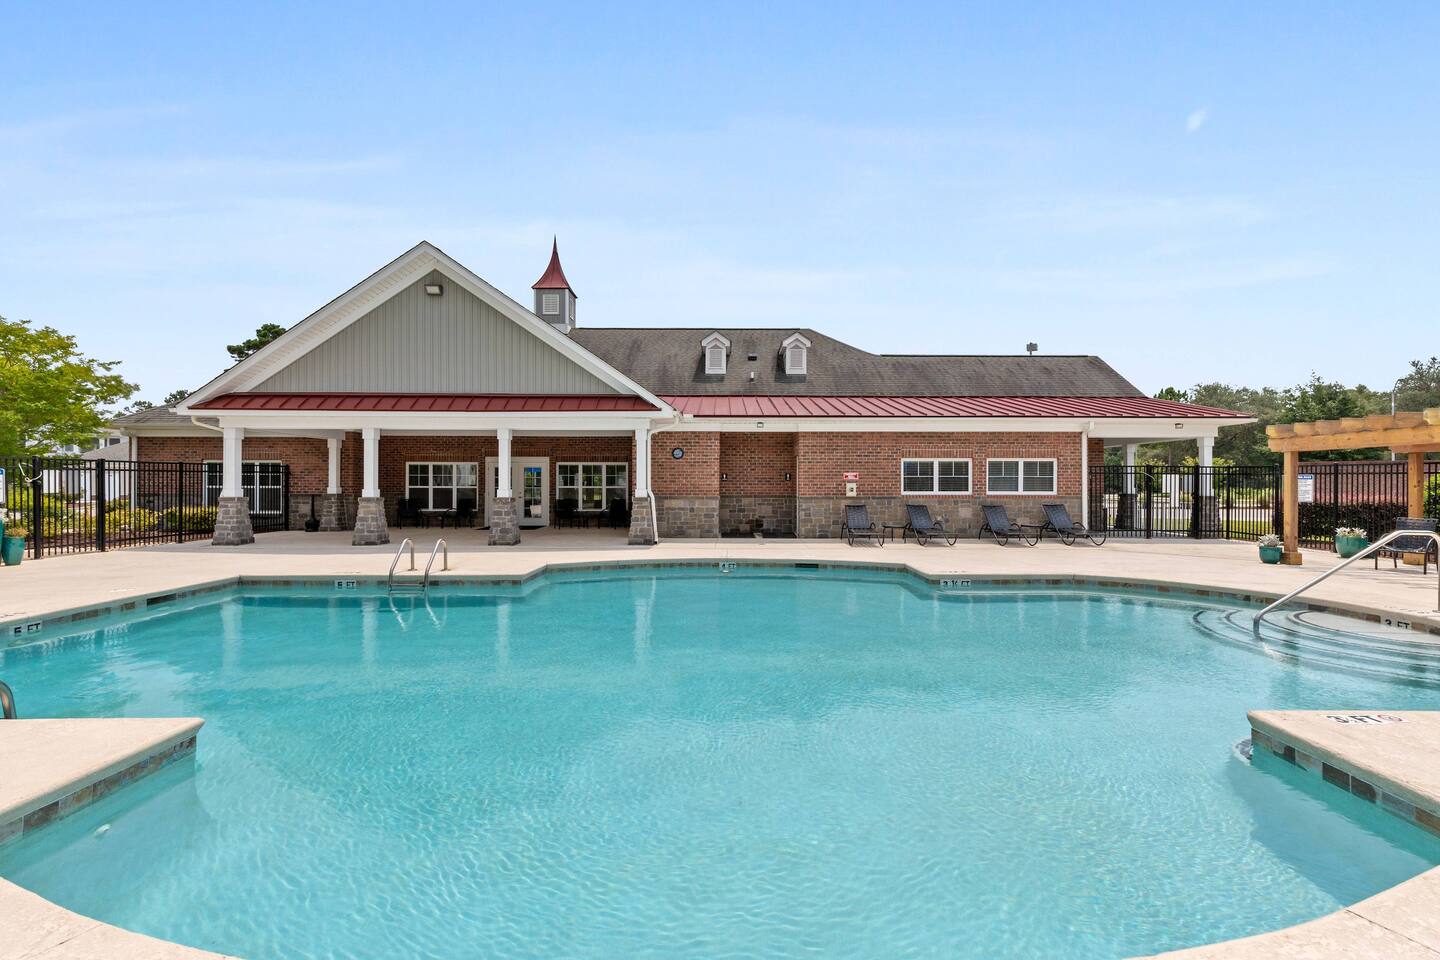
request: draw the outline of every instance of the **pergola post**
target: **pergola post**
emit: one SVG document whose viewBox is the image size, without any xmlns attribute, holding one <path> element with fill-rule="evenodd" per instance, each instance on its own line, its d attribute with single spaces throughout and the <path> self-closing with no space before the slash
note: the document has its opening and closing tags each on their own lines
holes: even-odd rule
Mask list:
<svg viewBox="0 0 1440 960">
<path fill-rule="evenodd" d="M 1284 546 L 1281 563 L 1300 566 L 1303 562 L 1299 549 L 1298 483 L 1299 451 L 1287 450 L 1283 456 L 1282 500 L 1283 504 L 1283 540 Z"/>
<path fill-rule="evenodd" d="M 1408 517 L 1413 518 L 1424 518 L 1424 469 L 1425 453 L 1413 451 L 1407 454 L 1408 464 Z"/>
</svg>

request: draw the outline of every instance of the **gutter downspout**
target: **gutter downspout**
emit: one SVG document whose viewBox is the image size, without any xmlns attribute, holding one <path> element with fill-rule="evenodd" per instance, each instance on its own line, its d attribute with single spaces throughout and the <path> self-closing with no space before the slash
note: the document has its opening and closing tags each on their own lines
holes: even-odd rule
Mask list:
<svg viewBox="0 0 1440 960">
<path fill-rule="evenodd" d="M 1089 482 L 1088 445 L 1090 431 L 1095 424 L 1091 420 L 1080 433 L 1081 441 L 1080 461 L 1081 469 L 1081 508 L 1082 518 L 1080 522 L 1088 527 L 1090 523 L 1089 502 Z"/>
</svg>

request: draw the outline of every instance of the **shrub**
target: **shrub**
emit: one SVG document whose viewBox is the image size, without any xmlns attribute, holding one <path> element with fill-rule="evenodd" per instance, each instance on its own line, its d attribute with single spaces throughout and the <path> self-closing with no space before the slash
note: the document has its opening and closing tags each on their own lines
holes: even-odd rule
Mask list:
<svg viewBox="0 0 1440 960">
<path fill-rule="evenodd" d="M 1440 473 L 1426 480 L 1424 491 L 1424 512 L 1427 517 L 1440 519 Z"/>
<path fill-rule="evenodd" d="M 154 530 L 160 522 L 160 517 L 156 512 L 139 507 L 125 507 L 108 510 L 106 516 L 107 533 L 111 532 L 128 531 L 132 533 L 142 533 Z"/>
<path fill-rule="evenodd" d="M 160 516 L 165 529 L 172 531 L 181 530 L 183 525 L 184 532 L 204 533 L 213 532 L 216 521 L 217 511 L 216 507 L 200 506 L 188 506 L 183 508 L 173 507 L 165 510 Z"/>
<path fill-rule="evenodd" d="M 1389 530 L 1396 518 L 1406 516 L 1408 506 L 1401 501 L 1345 502 L 1337 506 L 1330 503 L 1299 503 L 1299 539 L 1313 541 L 1333 541 L 1337 527 L 1355 527 L 1370 530 Z"/>
</svg>

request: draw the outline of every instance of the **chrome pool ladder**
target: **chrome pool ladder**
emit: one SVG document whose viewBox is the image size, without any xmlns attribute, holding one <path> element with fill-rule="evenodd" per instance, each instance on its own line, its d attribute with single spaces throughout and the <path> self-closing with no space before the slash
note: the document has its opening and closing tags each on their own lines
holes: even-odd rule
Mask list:
<svg viewBox="0 0 1440 960">
<path fill-rule="evenodd" d="M 392 561 L 387 578 L 387 589 L 391 593 L 401 590 L 414 590 L 427 594 L 433 565 L 438 555 L 442 557 L 442 572 L 448 571 L 448 542 L 443 538 L 438 538 L 433 547 L 422 576 L 417 579 L 396 578 L 396 568 L 408 546 L 410 558 L 409 571 L 416 571 L 414 541 L 407 537 L 400 545 Z"/>
<path fill-rule="evenodd" d="M 0 718 L 7 719 L 18 719 L 18 714 L 12 689 L 4 681 L 0 681 Z"/>
<path fill-rule="evenodd" d="M 1300 587 L 1271 603 L 1252 618 L 1252 631 L 1256 640 L 1260 640 L 1260 629 L 1262 620 L 1266 615 L 1355 562 L 1369 556 L 1393 540 L 1403 537 L 1428 537 L 1440 547 L 1440 533 L 1423 530 L 1394 530 L 1356 554 L 1308 581 Z M 1440 612 L 1440 588 L 1437 588 L 1437 612 Z"/>
</svg>

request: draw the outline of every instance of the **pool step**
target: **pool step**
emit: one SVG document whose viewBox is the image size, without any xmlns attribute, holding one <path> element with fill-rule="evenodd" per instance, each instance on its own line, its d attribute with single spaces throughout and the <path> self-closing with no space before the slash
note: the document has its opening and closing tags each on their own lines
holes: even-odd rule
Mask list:
<svg viewBox="0 0 1440 960">
<path fill-rule="evenodd" d="M 1440 686 L 1440 643 L 1431 642 L 1410 631 L 1309 611 L 1288 611 L 1270 615 L 1262 624 L 1260 638 L 1257 642 L 1251 627 L 1252 611 L 1205 609 L 1194 614 L 1193 621 L 1204 633 L 1219 640 L 1262 651 L 1270 656 L 1299 663 L 1336 668 L 1396 680 L 1402 680 Z"/>
</svg>

